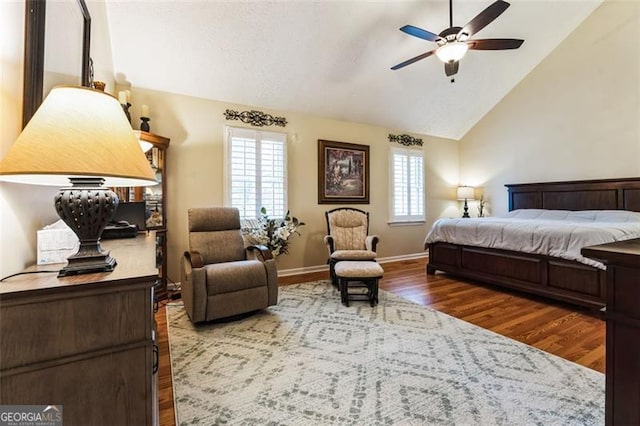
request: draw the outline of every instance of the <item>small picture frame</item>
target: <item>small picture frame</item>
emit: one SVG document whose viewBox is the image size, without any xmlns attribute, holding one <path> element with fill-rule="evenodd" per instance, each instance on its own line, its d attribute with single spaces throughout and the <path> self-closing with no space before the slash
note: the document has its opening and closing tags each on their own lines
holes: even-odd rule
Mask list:
<svg viewBox="0 0 640 426">
<path fill-rule="evenodd" d="M 369 204 L 369 146 L 357 144 L 324 140 L 318 140 L 318 204 Z"/>
</svg>

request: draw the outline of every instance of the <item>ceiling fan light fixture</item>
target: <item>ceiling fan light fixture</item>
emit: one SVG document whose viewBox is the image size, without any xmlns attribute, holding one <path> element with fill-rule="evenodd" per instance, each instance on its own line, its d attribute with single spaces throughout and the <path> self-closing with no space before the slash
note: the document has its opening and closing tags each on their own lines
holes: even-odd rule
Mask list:
<svg viewBox="0 0 640 426">
<path fill-rule="evenodd" d="M 441 61 L 446 63 L 453 62 L 460 60 L 466 53 L 469 47 L 466 43 L 457 41 L 455 42 L 450 42 L 444 45 L 439 47 L 436 51 L 436 55 Z"/>
</svg>

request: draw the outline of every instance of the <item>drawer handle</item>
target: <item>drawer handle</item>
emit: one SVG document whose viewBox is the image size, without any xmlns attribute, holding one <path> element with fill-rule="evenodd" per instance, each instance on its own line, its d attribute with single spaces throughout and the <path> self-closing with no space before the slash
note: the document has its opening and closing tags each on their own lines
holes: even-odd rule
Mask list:
<svg viewBox="0 0 640 426">
<path fill-rule="evenodd" d="M 154 342 L 153 347 L 154 360 L 153 367 L 153 374 L 155 374 L 158 372 L 159 362 L 159 348 Z"/>
</svg>

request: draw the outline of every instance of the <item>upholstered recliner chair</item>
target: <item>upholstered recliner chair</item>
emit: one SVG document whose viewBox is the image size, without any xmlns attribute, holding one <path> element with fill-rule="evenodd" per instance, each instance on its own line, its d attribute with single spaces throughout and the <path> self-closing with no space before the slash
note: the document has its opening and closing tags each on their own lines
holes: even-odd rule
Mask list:
<svg viewBox="0 0 640 426">
<path fill-rule="evenodd" d="M 263 246 L 245 246 L 241 232 L 239 212 L 234 208 L 197 208 L 188 210 L 189 234 L 189 245 L 190 251 L 185 253 L 181 260 L 182 296 L 185 308 L 192 322 L 197 323 L 254 311 L 277 304 L 278 292 L 276 264 L 269 250 Z"/>
<path fill-rule="evenodd" d="M 331 278 L 334 285 L 337 285 L 337 280 L 334 268 L 335 264 L 340 261 L 375 261 L 377 255 L 376 250 L 379 239 L 377 235 L 368 235 L 369 227 L 369 213 L 355 208 L 338 208 L 325 212 L 328 234 L 324 237 L 324 241 L 327 246 L 329 253 L 329 262 Z"/>
</svg>

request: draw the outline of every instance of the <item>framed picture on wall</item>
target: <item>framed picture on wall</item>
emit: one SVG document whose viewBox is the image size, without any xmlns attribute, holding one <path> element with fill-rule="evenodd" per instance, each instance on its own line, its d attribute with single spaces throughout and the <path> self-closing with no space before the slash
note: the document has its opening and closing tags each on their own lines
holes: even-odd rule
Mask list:
<svg viewBox="0 0 640 426">
<path fill-rule="evenodd" d="M 369 204 L 369 146 L 356 144 L 324 140 L 318 140 L 318 204 Z"/>
</svg>

